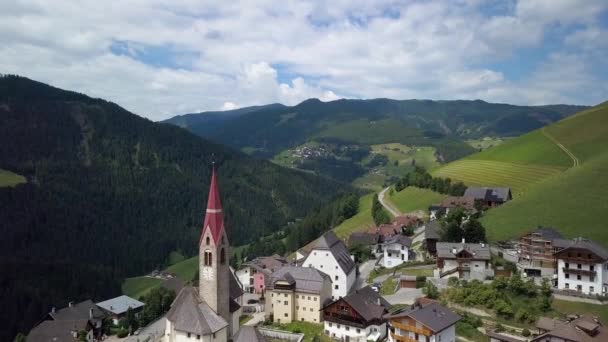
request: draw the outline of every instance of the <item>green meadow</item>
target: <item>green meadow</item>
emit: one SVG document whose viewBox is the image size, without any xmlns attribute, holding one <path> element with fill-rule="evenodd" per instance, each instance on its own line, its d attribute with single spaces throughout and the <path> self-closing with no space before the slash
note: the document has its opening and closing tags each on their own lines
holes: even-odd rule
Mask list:
<svg viewBox="0 0 608 342">
<path fill-rule="evenodd" d="M 415 187 L 408 187 L 399 192 L 393 190 L 389 192 L 387 199 L 402 213 L 408 213 L 420 210 L 422 210 L 426 212 L 431 204 L 435 204 L 441 202 L 446 196 L 428 189 L 423 189 Z"/>
<path fill-rule="evenodd" d="M 19 175 L 7 170 L 0 169 L 0 187 L 14 186 L 21 183 L 25 183 L 26 181 L 25 177 Z"/>
</svg>

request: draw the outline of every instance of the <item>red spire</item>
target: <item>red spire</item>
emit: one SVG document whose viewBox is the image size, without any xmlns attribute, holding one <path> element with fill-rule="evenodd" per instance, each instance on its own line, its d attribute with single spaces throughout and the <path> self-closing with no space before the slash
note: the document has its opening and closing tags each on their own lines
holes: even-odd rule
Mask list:
<svg viewBox="0 0 608 342">
<path fill-rule="evenodd" d="M 201 238 L 201 240 L 207 229 L 210 229 L 213 240 L 217 243 L 221 235 L 224 228 L 224 225 L 222 209 L 216 175 L 215 165 L 212 166 L 212 174 L 205 218 Z"/>
</svg>

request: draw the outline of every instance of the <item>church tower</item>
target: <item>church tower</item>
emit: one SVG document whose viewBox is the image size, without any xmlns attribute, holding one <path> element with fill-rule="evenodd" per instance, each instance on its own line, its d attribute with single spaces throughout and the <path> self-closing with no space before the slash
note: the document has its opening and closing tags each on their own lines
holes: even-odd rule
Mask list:
<svg viewBox="0 0 608 342">
<path fill-rule="evenodd" d="M 229 285 L 230 279 L 229 258 L 230 254 L 229 243 L 224 227 L 224 223 L 219 191 L 216 174 L 215 164 L 212 169 L 212 174 L 205 218 L 201 236 L 199 243 L 199 287 L 200 297 L 220 316 L 224 318 L 227 322 L 231 322 Z"/>
</svg>

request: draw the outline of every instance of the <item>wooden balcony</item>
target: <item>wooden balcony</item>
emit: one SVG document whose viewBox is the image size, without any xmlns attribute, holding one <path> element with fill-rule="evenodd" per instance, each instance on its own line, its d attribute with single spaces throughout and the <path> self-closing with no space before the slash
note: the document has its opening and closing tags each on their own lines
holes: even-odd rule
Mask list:
<svg viewBox="0 0 608 342">
<path fill-rule="evenodd" d="M 415 340 L 408 337 L 400 336 L 390 332 L 390 335 L 393 340 L 393 341 L 400 342 L 419 342 Z"/>
<path fill-rule="evenodd" d="M 347 325 L 365 329 L 369 324 L 360 319 L 358 319 L 349 315 L 346 315 L 334 313 L 324 313 L 324 320 L 330 322 L 334 322 L 332 323 Z"/>
<path fill-rule="evenodd" d="M 398 328 L 402 330 L 409 331 L 420 334 L 420 335 L 429 336 L 433 335 L 433 333 L 431 330 L 424 328 L 419 328 L 415 326 L 410 325 L 401 323 L 397 321 L 390 321 L 390 325 L 394 327 Z"/>
<path fill-rule="evenodd" d="M 596 271 L 587 270 L 583 269 L 573 268 L 569 268 L 563 267 L 562 269 L 564 273 L 574 274 L 578 275 L 591 276 L 595 277 L 596 275 Z"/>
</svg>

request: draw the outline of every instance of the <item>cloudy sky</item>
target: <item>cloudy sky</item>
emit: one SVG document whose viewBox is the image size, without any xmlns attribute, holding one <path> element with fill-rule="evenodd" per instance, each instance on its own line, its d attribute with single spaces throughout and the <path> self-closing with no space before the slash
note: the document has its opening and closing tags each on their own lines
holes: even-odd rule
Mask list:
<svg viewBox="0 0 608 342">
<path fill-rule="evenodd" d="M 252 1 L 146 0 L 105 1 L 93 0 L 3 0 L 0 4 L 0 73 L 19 74 L 60 87 L 111 100 L 140 115 L 156 120 L 187 112 L 227 109 L 276 102 L 295 104 L 307 98 L 316 97 L 325 101 L 340 98 L 388 98 L 472 99 L 519 104 L 541 104 L 556 103 L 595 104 L 608 99 L 608 0 L 522 0 L 518 1 L 478 0 L 423 1 L 371 0 Z"/>
</svg>

